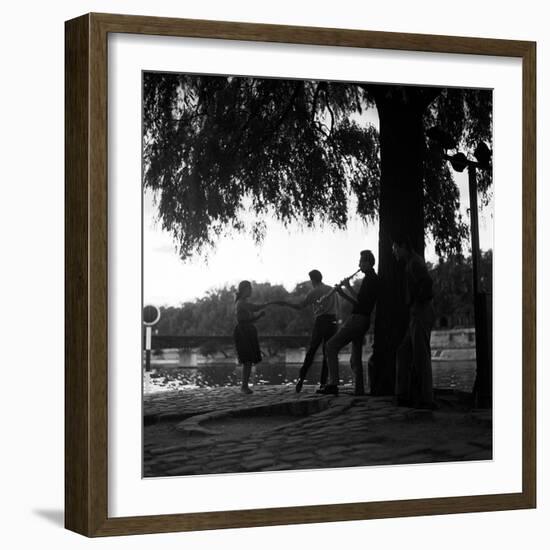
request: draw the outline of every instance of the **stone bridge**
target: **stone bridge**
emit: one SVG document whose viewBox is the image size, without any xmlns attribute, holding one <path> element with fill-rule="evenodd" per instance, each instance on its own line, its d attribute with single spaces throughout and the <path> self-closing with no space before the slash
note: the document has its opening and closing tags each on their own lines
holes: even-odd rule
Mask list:
<svg viewBox="0 0 550 550">
<path fill-rule="evenodd" d="M 222 335 L 208 336 L 204 335 L 194 336 L 170 335 L 152 335 L 152 349 L 167 349 L 171 348 L 186 349 L 192 349 L 197 348 L 209 343 L 214 343 L 223 346 L 233 346 L 233 335 Z M 310 339 L 310 335 L 259 335 L 260 342 L 267 345 L 271 344 L 277 346 L 293 348 L 299 348 L 307 346 Z"/>
</svg>

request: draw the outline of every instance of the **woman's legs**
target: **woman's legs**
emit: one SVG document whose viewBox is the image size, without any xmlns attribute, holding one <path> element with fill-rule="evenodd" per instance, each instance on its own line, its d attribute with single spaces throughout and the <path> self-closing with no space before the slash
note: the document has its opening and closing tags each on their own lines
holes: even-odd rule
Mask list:
<svg viewBox="0 0 550 550">
<path fill-rule="evenodd" d="M 252 393 L 252 391 L 249 387 L 248 385 L 251 372 L 252 368 L 252 364 L 250 363 L 244 363 L 243 366 L 243 373 L 242 380 L 241 391 L 245 393 Z"/>
</svg>

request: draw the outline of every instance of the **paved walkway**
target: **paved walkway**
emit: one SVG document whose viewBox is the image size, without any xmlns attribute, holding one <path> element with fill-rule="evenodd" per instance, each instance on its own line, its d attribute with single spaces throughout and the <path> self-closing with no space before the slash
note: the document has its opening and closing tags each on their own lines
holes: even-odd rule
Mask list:
<svg viewBox="0 0 550 550">
<path fill-rule="evenodd" d="M 394 406 L 390 397 L 354 397 L 351 388 L 344 388 L 339 397 L 315 395 L 313 386 L 305 386 L 301 394 L 296 394 L 293 386 L 257 386 L 253 395 L 242 395 L 237 387 L 223 388 L 197 388 L 149 395 L 144 398 L 144 476 L 161 476 L 364 466 L 379 464 L 403 464 L 431 462 L 492 459 L 492 422 L 490 410 L 467 410 L 460 395 L 449 392 L 438 392 L 438 410 L 426 411 Z"/>
</svg>

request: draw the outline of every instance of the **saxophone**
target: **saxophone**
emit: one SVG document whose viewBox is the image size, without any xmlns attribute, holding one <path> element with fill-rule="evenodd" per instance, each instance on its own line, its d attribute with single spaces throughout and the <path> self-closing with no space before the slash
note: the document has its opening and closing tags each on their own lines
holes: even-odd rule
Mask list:
<svg viewBox="0 0 550 550">
<path fill-rule="evenodd" d="M 331 289 L 331 291 L 318 299 L 317 302 L 320 306 L 324 301 L 330 297 L 342 286 L 348 282 L 356 276 L 361 270 L 362 269 L 359 269 L 351 275 L 343 279 Z"/>
</svg>

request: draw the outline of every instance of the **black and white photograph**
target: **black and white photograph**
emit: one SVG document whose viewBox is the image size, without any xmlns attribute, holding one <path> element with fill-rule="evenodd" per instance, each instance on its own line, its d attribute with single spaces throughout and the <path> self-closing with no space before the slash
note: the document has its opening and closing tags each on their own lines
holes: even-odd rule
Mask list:
<svg viewBox="0 0 550 550">
<path fill-rule="evenodd" d="M 492 460 L 493 456 L 493 384 L 492 337 L 493 235 L 495 185 L 492 169 L 493 131 L 493 90 L 486 89 L 222 75 L 142 72 L 143 477 L 148 478 Z"/>
</svg>

